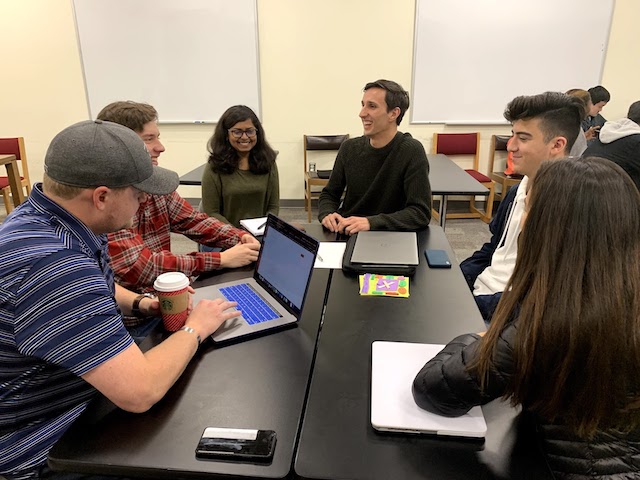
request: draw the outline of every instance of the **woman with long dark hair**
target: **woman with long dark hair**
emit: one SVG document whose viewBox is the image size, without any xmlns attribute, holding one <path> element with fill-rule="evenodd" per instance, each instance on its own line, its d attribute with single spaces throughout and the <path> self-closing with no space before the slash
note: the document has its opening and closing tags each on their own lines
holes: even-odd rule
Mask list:
<svg viewBox="0 0 640 480">
<path fill-rule="evenodd" d="M 237 227 L 241 219 L 266 216 L 268 213 L 279 214 L 279 185 L 278 172 L 275 162 L 277 154 L 270 146 L 266 139 L 261 123 L 254 112 L 249 107 L 238 105 L 229 108 L 223 114 L 217 124 L 213 135 L 208 143 L 209 159 L 202 178 L 202 210 L 208 214 Z"/>
<path fill-rule="evenodd" d="M 612 162 L 599 158 L 544 162 L 537 173 L 527 197 L 527 209 L 514 272 L 501 299 L 485 336 L 463 335 L 453 340 L 419 372 L 412 387 L 416 403 L 424 409 L 447 416 L 457 416 L 499 397 L 507 398 L 533 416 L 548 464 L 557 478 L 592 478 L 623 479 L 640 477 L 640 193 L 626 173 Z"/>
</svg>

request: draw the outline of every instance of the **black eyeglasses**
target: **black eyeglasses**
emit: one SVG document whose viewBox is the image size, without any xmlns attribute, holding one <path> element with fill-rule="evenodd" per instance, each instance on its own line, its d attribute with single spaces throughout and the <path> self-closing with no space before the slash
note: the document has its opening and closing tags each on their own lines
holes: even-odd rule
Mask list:
<svg viewBox="0 0 640 480">
<path fill-rule="evenodd" d="M 250 128 L 245 130 L 237 129 L 230 129 L 228 130 L 230 134 L 234 137 L 238 139 L 242 138 L 243 134 L 247 134 L 247 137 L 251 138 L 255 137 L 257 133 L 257 129 L 253 128 Z"/>
</svg>

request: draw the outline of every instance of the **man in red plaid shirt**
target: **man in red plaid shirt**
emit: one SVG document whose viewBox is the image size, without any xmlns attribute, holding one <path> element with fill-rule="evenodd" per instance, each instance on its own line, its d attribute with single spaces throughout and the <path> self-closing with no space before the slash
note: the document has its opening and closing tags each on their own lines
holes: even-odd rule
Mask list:
<svg viewBox="0 0 640 480">
<path fill-rule="evenodd" d="M 245 231 L 224 223 L 196 210 L 176 192 L 168 195 L 148 195 L 148 200 L 141 205 L 133 221 L 133 226 L 108 235 L 111 264 L 117 283 L 141 294 L 153 291 L 153 283 L 157 276 L 165 272 L 179 271 L 191 277 L 215 269 L 240 267 L 257 260 L 260 244 L 255 238 Z M 145 143 L 154 165 L 158 164 L 157 158 L 165 149 L 160 141 L 157 123 L 157 111 L 151 105 L 121 100 L 108 105 L 98 115 L 98 119 L 121 124 L 135 131 Z M 203 245 L 222 248 L 222 252 L 195 252 L 179 255 L 171 252 L 170 232 L 182 234 Z M 124 317 L 125 324 L 134 338 L 142 338 L 154 327 L 159 319 Z"/>
</svg>

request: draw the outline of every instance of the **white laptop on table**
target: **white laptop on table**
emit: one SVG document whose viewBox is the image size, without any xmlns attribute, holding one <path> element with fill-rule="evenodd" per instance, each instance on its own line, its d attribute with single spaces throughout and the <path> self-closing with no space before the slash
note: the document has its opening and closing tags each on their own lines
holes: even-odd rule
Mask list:
<svg viewBox="0 0 640 480">
<path fill-rule="evenodd" d="M 253 278 L 227 282 L 195 289 L 194 305 L 202 298 L 212 299 L 219 298 L 238 301 L 238 309 L 242 311 L 242 316 L 228 320 L 212 335 L 214 342 L 224 342 L 264 332 L 297 322 L 301 316 L 319 246 L 319 242 L 276 216 L 269 214 L 262 241 L 262 245 Z"/>
<path fill-rule="evenodd" d="M 377 341 L 372 344 L 371 424 L 377 431 L 479 438 L 485 437 L 487 428 L 481 407 L 474 407 L 466 414 L 460 417 L 445 417 L 425 411 L 416 405 L 412 393 L 412 382 L 425 363 L 441 351 L 444 345 Z"/>
</svg>

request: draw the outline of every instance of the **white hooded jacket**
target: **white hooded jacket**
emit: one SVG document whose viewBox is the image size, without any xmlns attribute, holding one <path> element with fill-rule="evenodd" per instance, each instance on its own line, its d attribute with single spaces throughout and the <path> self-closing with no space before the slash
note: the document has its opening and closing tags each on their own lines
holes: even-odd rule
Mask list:
<svg viewBox="0 0 640 480">
<path fill-rule="evenodd" d="M 604 124 L 600 132 L 599 138 L 590 145 L 582 156 L 594 156 L 606 158 L 614 162 L 624 169 L 640 190 L 640 125 L 637 123 L 627 118 L 616 121 L 609 121 Z"/>
<path fill-rule="evenodd" d="M 640 125 L 627 118 L 616 121 L 607 121 L 601 129 L 599 135 L 600 141 L 604 144 L 608 144 L 625 137 L 636 134 L 640 134 Z"/>
</svg>

